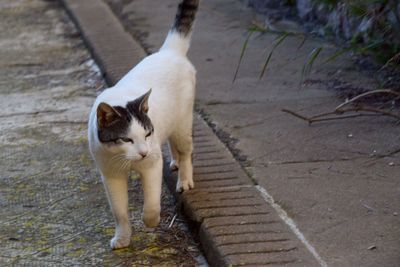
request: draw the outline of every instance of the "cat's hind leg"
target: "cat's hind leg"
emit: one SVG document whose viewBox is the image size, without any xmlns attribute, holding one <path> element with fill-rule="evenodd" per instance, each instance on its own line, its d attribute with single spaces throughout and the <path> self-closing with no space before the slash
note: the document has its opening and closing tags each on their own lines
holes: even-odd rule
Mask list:
<svg viewBox="0 0 400 267">
<path fill-rule="evenodd" d="M 123 248 L 129 246 L 131 237 L 131 226 L 129 218 L 128 209 L 128 194 L 127 173 L 119 174 L 113 173 L 113 175 L 103 175 L 102 177 L 103 183 L 105 187 L 108 199 L 116 224 L 115 229 L 115 233 L 114 237 L 110 240 L 110 245 L 112 249 L 116 249 Z"/>
<path fill-rule="evenodd" d="M 193 148 L 192 133 L 192 123 L 190 120 L 190 126 L 184 128 L 179 129 L 171 136 L 170 140 L 172 145 L 176 150 L 179 159 L 178 164 L 179 168 L 178 173 L 178 181 L 176 187 L 176 191 L 179 192 L 186 191 L 194 188 L 193 174 L 192 157 Z"/>
<path fill-rule="evenodd" d="M 170 154 L 171 158 L 170 165 L 169 167 L 171 172 L 178 171 L 179 167 L 179 156 L 178 152 L 171 141 L 168 141 L 169 151 L 170 149 Z"/>
</svg>

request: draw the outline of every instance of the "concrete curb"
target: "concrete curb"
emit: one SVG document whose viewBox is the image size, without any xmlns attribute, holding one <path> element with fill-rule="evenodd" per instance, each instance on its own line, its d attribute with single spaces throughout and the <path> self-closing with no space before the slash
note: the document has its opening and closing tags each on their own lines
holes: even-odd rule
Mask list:
<svg viewBox="0 0 400 267">
<path fill-rule="evenodd" d="M 194 121 L 194 176 L 196 188 L 179 196 L 185 215 L 199 224 L 199 237 L 207 259 L 211 266 L 235 266 L 239 265 L 254 266 L 276 265 L 311 266 L 319 266 L 318 263 L 296 236 L 282 220 L 272 206 L 266 202 L 251 180 L 236 161 L 226 147 L 219 140 L 198 114 Z M 80 30 L 85 41 L 103 72 L 107 82 L 113 84 L 146 55 L 144 51 L 124 29 L 107 5 L 100 0 L 81 1 L 77 0 L 62 0 L 70 15 Z M 166 172 L 167 181 L 176 181 L 175 174 Z M 173 189 L 175 184 L 169 183 Z"/>
<path fill-rule="evenodd" d="M 95 60 L 100 67 L 106 81 L 110 85 L 114 84 L 142 59 L 147 55 L 142 47 L 137 43 L 123 27 L 107 5 L 103 1 L 97 0 L 87 0 L 83 1 L 77 0 L 62 0 L 63 3 L 68 13 L 79 29 L 85 42 L 89 48 Z"/>
</svg>

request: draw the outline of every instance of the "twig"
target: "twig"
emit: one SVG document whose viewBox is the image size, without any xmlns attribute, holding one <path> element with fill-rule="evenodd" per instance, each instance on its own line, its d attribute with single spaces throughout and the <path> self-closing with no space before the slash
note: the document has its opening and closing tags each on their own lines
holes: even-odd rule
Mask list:
<svg viewBox="0 0 400 267">
<path fill-rule="evenodd" d="M 168 229 L 170 229 L 173 225 L 177 217 L 177 213 L 176 212 L 172 219 L 169 225 L 168 224 Z"/>
<path fill-rule="evenodd" d="M 316 115 L 313 116 L 308 119 L 315 121 L 314 120 L 319 118 L 322 117 L 328 116 L 330 115 L 334 115 L 343 114 L 336 111 L 332 111 L 334 112 L 329 112 L 323 113 Z"/>
<path fill-rule="evenodd" d="M 360 111 L 376 113 L 378 115 L 383 115 L 392 117 L 396 118 L 400 120 L 400 115 L 395 113 L 379 109 L 371 108 L 365 108 L 361 107 L 361 108 L 348 109 L 344 110 L 340 110 L 339 113 L 350 112 L 360 112 Z M 372 115 L 374 114 L 370 114 L 368 115 Z"/>
<path fill-rule="evenodd" d="M 400 98 L 400 93 L 389 89 L 378 89 L 380 90 L 375 90 L 363 93 L 352 98 L 342 103 L 335 108 L 334 111 L 319 114 L 309 117 L 307 117 L 293 111 L 286 109 L 282 109 L 282 111 L 290 114 L 296 117 L 306 121 L 310 124 L 314 122 L 318 122 L 325 121 L 343 119 L 366 116 L 374 116 L 383 115 L 392 117 L 400 120 L 400 114 L 398 114 L 388 111 L 382 109 L 374 108 L 358 107 L 354 108 L 342 109 L 350 103 L 352 103 L 364 97 L 369 96 L 375 94 L 391 94 L 397 96 L 396 99 Z M 327 117 L 334 115 L 341 115 L 347 112 L 370 112 L 368 113 L 362 113 L 345 116 Z"/>
<path fill-rule="evenodd" d="M 306 117 L 293 111 L 286 109 L 282 109 L 282 112 L 285 112 L 306 121 L 310 124 L 317 122 L 344 119 L 359 117 L 375 116 L 379 116 L 383 115 L 393 117 L 400 120 L 400 115 L 390 112 L 378 109 L 370 108 L 356 108 L 352 109 L 349 109 L 323 113 L 310 117 Z M 373 114 L 363 113 L 344 116 L 338 116 L 334 117 L 322 118 L 324 117 L 332 115 L 339 115 L 348 112 L 361 112 L 359 111 L 370 112 Z"/>
<path fill-rule="evenodd" d="M 395 155 L 399 153 L 400 153 L 400 149 L 397 149 L 395 150 L 385 154 L 380 155 L 376 155 L 376 158 L 381 158 L 390 157 Z"/>
<path fill-rule="evenodd" d="M 318 119 L 314 119 L 310 121 L 310 124 L 314 122 L 318 122 L 334 120 L 346 119 L 351 118 L 360 117 L 364 117 L 379 116 L 383 114 L 355 114 L 353 115 L 341 116 L 326 118 Z"/>
<path fill-rule="evenodd" d="M 398 53 L 396 54 L 387 61 L 378 71 L 380 71 L 386 68 L 387 67 L 393 62 L 398 63 L 396 62 L 400 61 L 400 53 Z M 397 15 L 397 12 L 393 12 L 396 13 Z"/>
<path fill-rule="evenodd" d="M 352 118 L 359 117 L 375 116 L 386 115 L 384 114 L 366 114 L 364 113 L 360 114 L 356 114 L 344 116 L 338 116 L 334 117 L 322 118 L 321 117 L 329 116 L 330 115 L 341 114 L 345 112 L 356 111 L 354 110 L 345 110 L 340 112 L 342 113 L 335 112 L 331 112 L 319 114 L 311 117 L 306 117 L 295 112 L 287 109 L 282 109 L 282 112 L 285 112 L 306 121 L 310 124 L 314 123 L 315 122 L 320 122 L 325 121 L 336 120 Z"/>
<path fill-rule="evenodd" d="M 347 101 L 346 101 L 335 108 L 335 111 L 340 111 L 341 108 L 357 100 L 370 95 L 375 94 L 392 94 L 397 96 L 400 97 L 400 93 L 394 91 L 389 89 L 378 89 L 380 90 L 375 90 L 366 92 L 356 96 Z"/>
<path fill-rule="evenodd" d="M 283 109 L 280 111 L 288 113 L 303 120 L 308 121 L 310 123 L 311 123 L 310 120 L 310 118 L 305 117 L 293 111 L 287 109 Z"/>
</svg>

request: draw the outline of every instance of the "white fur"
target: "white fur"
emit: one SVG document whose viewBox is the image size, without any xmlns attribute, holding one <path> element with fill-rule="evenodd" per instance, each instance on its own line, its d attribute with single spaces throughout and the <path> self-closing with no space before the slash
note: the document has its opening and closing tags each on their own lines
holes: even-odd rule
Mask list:
<svg viewBox="0 0 400 267">
<path fill-rule="evenodd" d="M 126 75 L 114 86 L 103 91 L 97 98 L 93 106 L 89 120 L 89 130 L 88 134 L 90 151 L 100 171 L 107 195 L 116 223 L 115 235 L 111 242 L 111 248 L 119 248 L 128 246 L 130 242 L 131 230 L 128 212 L 128 199 L 127 180 L 130 170 L 135 170 L 141 175 L 144 194 L 143 220 L 147 227 L 154 227 L 158 225 L 160 218 L 160 201 L 162 177 L 162 165 L 161 146 L 168 140 L 173 160 L 171 164 L 179 167 L 179 178 L 176 190 L 188 190 L 193 187 L 191 155 L 192 151 L 192 130 L 193 108 L 195 92 L 195 69 L 186 56 L 190 38 L 185 38 L 174 32 L 170 32 L 160 51 L 145 58 Z M 112 106 L 120 106 L 125 107 L 127 103 L 145 94 L 151 88 L 152 90 L 149 100 L 149 108 L 148 115 L 154 127 L 154 133 L 146 139 L 146 132 L 138 122 L 134 121 L 128 135 L 134 142 L 119 145 L 103 144 L 98 140 L 96 111 L 99 104 L 104 102 Z M 143 160 L 141 154 L 148 154 Z"/>
</svg>

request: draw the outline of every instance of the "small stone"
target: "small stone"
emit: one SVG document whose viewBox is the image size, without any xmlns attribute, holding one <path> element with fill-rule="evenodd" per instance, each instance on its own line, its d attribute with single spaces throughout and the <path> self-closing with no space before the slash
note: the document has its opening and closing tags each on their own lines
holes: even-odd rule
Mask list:
<svg viewBox="0 0 400 267">
<path fill-rule="evenodd" d="M 394 162 L 389 162 L 388 165 L 390 166 L 394 166 L 395 165 Z"/>
<path fill-rule="evenodd" d="M 368 246 L 368 250 L 373 250 L 377 248 L 375 245 L 373 245 L 369 247 Z"/>
<path fill-rule="evenodd" d="M 398 212 L 393 212 L 393 216 L 398 216 Z"/>
<path fill-rule="evenodd" d="M 353 137 L 353 134 L 349 133 L 351 134 L 347 134 L 349 135 L 346 137 L 351 138 Z"/>
</svg>

